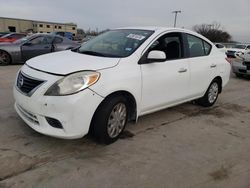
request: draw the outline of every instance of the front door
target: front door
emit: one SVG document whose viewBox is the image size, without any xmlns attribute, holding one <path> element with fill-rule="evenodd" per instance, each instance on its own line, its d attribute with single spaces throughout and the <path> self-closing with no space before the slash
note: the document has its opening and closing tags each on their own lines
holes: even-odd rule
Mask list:
<svg viewBox="0 0 250 188">
<path fill-rule="evenodd" d="M 49 53 L 52 51 L 52 41 L 51 39 L 45 36 L 39 36 L 35 38 L 34 38 L 27 42 L 22 45 L 21 48 L 22 59 L 24 62 L 31 58 L 36 57 L 36 56 L 44 54 Z"/>
<path fill-rule="evenodd" d="M 141 114 L 149 113 L 183 101 L 188 97 L 189 85 L 189 67 L 188 60 L 184 58 L 184 52 L 182 36 L 180 33 L 169 33 L 164 35 L 159 38 L 154 42 L 146 53 L 147 53 L 153 50 L 159 50 L 165 52 L 167 57 L 165 61 L 161 62 L 153 62 L 141 64 L 142 79 L 142 93 Z"/>
</svg>

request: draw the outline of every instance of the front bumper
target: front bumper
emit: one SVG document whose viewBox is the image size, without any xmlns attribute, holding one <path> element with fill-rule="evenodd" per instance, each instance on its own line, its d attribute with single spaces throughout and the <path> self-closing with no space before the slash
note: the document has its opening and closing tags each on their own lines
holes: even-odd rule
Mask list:
<svg viewBox="0 0 250 188">
<path fill-rule="evenodd" d="M 92 117 L 103 98 L 91 90 L 87 89 L 83 91 L 73 95 L 65 96 L 44 96 L 44 94 L 49 87 L 57 80 L 61 78 L 60 77 L 37 71 L 30 68 L 25 65 L 22 69 L 23 72 L 28 75 L 37 78 L 43 79 L 47 78 L 47 82 L 40 86 L 31 97 L 27 96 L 23 94 L 15 87 L 14 88 L 15 108 L 20 117 L 33 129 L 38 132 L 47 135 L 60 138 L 69 139 L 80 138 L 88 133 Z M 48 122 L 46 118 L 52 118 L 58 120 L 61 124 L 63 128 L 56 128 L 52 126 Z"/>
<path fill-rule="evenodd" d="M 232 71 L 235 73 L 245 75 L 250 75 L 250 68 L 249 70 L 245 64 L 244 66 L 242 62 L 240 62 L 234 61 L 232 64 Z"/>
</svg>

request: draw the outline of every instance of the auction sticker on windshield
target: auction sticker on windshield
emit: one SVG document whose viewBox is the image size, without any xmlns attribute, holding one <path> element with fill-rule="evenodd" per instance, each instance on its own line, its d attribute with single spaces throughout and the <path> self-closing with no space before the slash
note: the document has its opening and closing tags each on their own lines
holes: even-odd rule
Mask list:
<svg viewBox="0 0 250 188">
<path fill-rule="evenodd" d="M 146 37 L 142 35 L 132 34 L 130 34 L 126 37 L 129 38 L 137 40 L 141 40 L 140 41 L 144 39 Z"/>
</svg>

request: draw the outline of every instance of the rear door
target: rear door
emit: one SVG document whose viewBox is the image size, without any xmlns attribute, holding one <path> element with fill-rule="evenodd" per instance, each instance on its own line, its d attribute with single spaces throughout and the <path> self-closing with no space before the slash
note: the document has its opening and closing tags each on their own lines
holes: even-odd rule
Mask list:
<svg viewBox="0 0 250 188">
<path fill-rule="evenodd" d="M 193 97 L 201 96 L 207 89 L 211 81 L 216 77 L 217 73 L 217 65 L 216 61 L 218 61 L 212 57 L 210 54 L 212 47 L 212 45 L 200 38 L 196 36 L 189 34 L 185 34 L 185 47 L 187 50 L 189 59 L 190 77 L 190 96 Z"/>
<path fill-rule="evenodd" d="M 57 36 L 56 35 L 53 41 L 53 50 L 51 50 L 56 52 L 57 51 L 65 50 L 66 49 L 65 45 L 66 47 L 66 44 L 64 44 L 64 38 Z"/>
<path fill-rule="evenodd" d="M 37 37 L 32 39 L 22 45 L 21 48 L 22 60 L 25 61 L 29 59 L 37 56 L 40 55 L 44 54 L 49 53 L 52 51 L 52 40 L 53 40 L 52 36 L 39 36 Z"/>
</svg>

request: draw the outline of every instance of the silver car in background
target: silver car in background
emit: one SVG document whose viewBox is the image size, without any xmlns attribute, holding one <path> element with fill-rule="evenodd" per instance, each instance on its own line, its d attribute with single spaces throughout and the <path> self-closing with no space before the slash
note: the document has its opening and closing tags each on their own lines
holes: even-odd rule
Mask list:
<svg viewBox="0 0 250 188">
<path fill-rule="evenodd" d="M 246 53 L 250 50 L 250 44 L 237 44 L 233 45 L 231 48 L 227 48 L 227 49 L 226 53 L 227 57 L 231 58 L 235 58 L 245 54 Z"/>
<path fill-rule="evenodd" d="M 21 63 L 25 63 L 27 60 L 40 55 L 49 53 L 54 52 L 71 49 L 78 47 L 80 44 L 73 41 L 64 37 L 48 34 L 34 34 L 34 35 L 23 38 L 12 43 L 0 43 L 0 65 L 5 65 Z"/>
<path fill-rule="evenodd" d="M 247 53 L 241 56 L 241 58 L 236 58 L 238 59 L 233 60 L 232 65 L 232 69 L 233 73 L 235 73 L 237 77 L 241 77 L 245 75 L 250 75 L 250 52 Z"/>
</svg>

